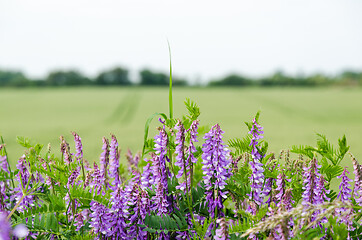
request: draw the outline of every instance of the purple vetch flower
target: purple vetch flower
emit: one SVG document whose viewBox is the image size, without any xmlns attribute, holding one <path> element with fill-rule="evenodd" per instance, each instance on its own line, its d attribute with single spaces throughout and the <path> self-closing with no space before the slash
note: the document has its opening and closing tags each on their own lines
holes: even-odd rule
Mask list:
<svg viewBox="0 0 362 240">
<path fill-rule="evenodd" d="M 286 190 L 284 185 L 283 191 L 280 188 L 276 202 L 277 201 L 278 212 L 288 211 L 292 209 L 292 205 L 294 202 L 292 199 L 292 189 L 288 188 Z M 287 219 L 275 228 L 274 235 L 273 235 L 276 240 L 285 240 L 289 239 L 288 236 L 291 237 L 293 236 L 293 231 L 292 229 L 294 225 L 294 222 L 292 218 L 288 219 Z M 284 176 L 278 175 L 279 182 L 283 182 L 283 177 L 284 179 L 284 184 L 289 179 L 285 179 L 285 175 Z M 281 196 L 280 193 L 283 192 Z"/>
<path fill-rule="evenodd" d="M 109 217 L 108 216 L 109 209 L 102 204 L 91 200 L 90 207 L 91 212 L 89 216 L 90 218 L 90 227 L 92 227 L 95 234 L 99 234 L 100 233 L 104 235 L 107 233 L 108 229 L 107 222 Z"/>
<path fill-rule="evenodd" d="M 147 232 L 142 230 L 144 229 L 138 225 L 144 224 L 144 220 L 146 216 L 146 215 L 150 213 L 150 202 L 149 197 L 147 192 L 141 189 L 139 185 L 135 184 L 134 184 L 129 196 L 129 203 L 130 209 L 133 213 L 130 212 L 129 223 L 130 227 L 128 233 L 128 237 L 129 239 L 146 240 L 147 238 Z"/>
<path fill-rule="evenodd" d="M 94 163 L 93 179 L 92 180 L 91 186 L 94 187 L 95 193 L 100 194 L 103 186 L 105 185 L 105 177 L 101 171 L 98 167 L 96 163 Z"/>
<path fill-rule="evenodd" d="M 350 182 L 352 182 L 352 180 L 348 178 L 347 174 L 349 174 L 348 170 L 347 172 L 347 167 L 345 167 L 345 168 L 341 175 L 337 177 L 342 179 L 341 183 L 339 186 L 340 191 L 337 197 L 338 199 L 339 197 L 342 202 L 350 202 L 351 194 L 352 191 Z M 345 223 L 350 231 L 353 231 L 354 229 L 352 226 L 353 222 L 351 218 L 351 216 L 353 213 L 353 209 L 352 209 L 341 208 L 336 210 L 336 213 L 339 217 L 343 211 L 344 212 L 348 211 L 348 215 L 347 213 L 344 218 L 339 219 L 339 221 Z"/>
<path fill-rule="evenodd" d="M 111 200 L 111 204 L 112 206 L 110 211 L 107 215 L 106 225 L 108 230 L 107 231 L 107 236 L 116 239 L 124 239 L 127 235 L 127 231 L 128 223 L 127 225 L 126 221 L 128 218 L 129 213 L 128 211 L 128 207 L 129 207 L 127 203 L 128 200 L 124 193 L 124 191 L 119 187 L 118 186 L 112 194 Z"/>
<path fill-rule="evenodd" d="M 82 158 L 83 160 L 83 148 L 80 136 L 75 132 L 72 132 L 72 134 L 74 137 L 75 147 L 76 151 L 75 156 L 80 162 Z"/>
<path fill-rule="evenodd" d="M 0 169 L 4 170 L 5 172 L 9 173 L 8 167 L 7 158 L 6 156 L 1 156 L 0 154 Z"/>
<path fill-rule="evenodd" d="M 0 239 L 3 240 L 10 240 L 11 238 L 10 236 L 11 232 L 11 226 L 7 219 L 7 215 L 4 213 L 0 212 Z"/>
<path fill-rule="evenodd" d="M 176 161 L 175 165 L 181 167 L 176 177 L 179 178 L 184 175 L 185 181 L 178 186 L 176 186 L 176 189 L 180 189 L 184 191 L 188 191 L 191 187 L 191 176 L 193 169 L 193 164 L 197 163 L 197 158 L 195 158 L 194 153 L 197 151 L 194 145 L 194 142 L 197 142 L 197 132 L 199 121 L 197 120 L 193 121 L 189 129 L 186 130 L 180 120 L 179 120 L 175 128 L 177 130 L 175 143 L 177 144 L 175 152 L 176 154 Z M 189 146 L 187 148 L 185 144 L 186 134 L 188 131 L 190 134 Z"/>
<path fill-rule="evenodd" d="M 194 155 L 194 154 L 197 151 L 195 146 L 194 145 L 195 142 L 198 142 L 197 137 L 198 131 L 197 133 L 198 128 L 199 120 L 194 120 L 196 121 L 193 121 L 189 129 L 187 130 L 190 134 L 189 146 L 188 147 L 186 150 L 187 159 L 186 160 L 186 164 L 188 168 L 186 181 L 185 182 L 181 184 L 181 188 L 186 188 L 186 183 L 187 181 L 188 185 L 190 189 L 192 184 L 191 180 L 193 172 L 193 164 L 196 164 L 198 160 L 197 159 Z"/>
<path fill-rule="evenodd" d="M 160 181 L 157 186 L 156 195 L 152 197 L 153 206 L 152 209 L 154 211 L 159 215 L 161 216 L 168 213 L 169 212 L 168 210 L 169 204 L 167 200 L 166 194 L 166 190 Z"/>
<path fill-rule="evenodd" d="M 0 213 L 1 211 L 1 210 L 5 210 L 7 199 L 9 198 L 6 193 L 7 193 L 7 189 L 9 184 L 9 180 L 4 180 L 6 181 L 0 181 Z M 0 154 L 0 171 L 1 169 L 3 170 L 8 173 L 9 173 L 7 160 L 6 156 L 1 156 Z M 0 150 L 2 149 L 3 145 L 0 145 Z"/>
<path fill-rule="evenodd" d="M 263 191 L 263 195 L 267 197 L 268 196 L 269 196 L 268 200 L 266 202 L 269 206 L 272 201 L 272 189 L 273 183 L 275 179 L 273 178 L 267 178 L 265 182 Z"/>
<path fill-rule="evenodd" d="M 301 188 L 305 190 L 304 191 L 302 195 L 302 205 L 306 206 L 306 208 L 310 204 L 316 204 L 320 202 L 320 197 L 317 195 L 319 191 L 317 188 L 318 188 L 319 179 L 321 175 L 318 171 L 320 167 L 317 163 L 317 159 L 314 158 L 310 163 L 310 167 L 304 167 L 303 178 L 304 176 L 304 182 L 303 180 L 304 186 Z"/>
<path fill-rule="evenodd" d="M 128 160 L 129 170 L 132 171 L 132 169 L 137 169 L 140 158 L 140 154 L 139 152 L 137 153 L 133 156 L 131 151 L 129 148 L 126 155 L 127 162 Z"/>
<path fill-rule="evenodd" d="M 165 189 L 165 195 L 169 194 L 168 193 L 168 182 L 167 180 L 170 175 L 168 168 L 166 166 L 167 156 L 167 136 L 166 132 L 164 128 L 159 128 L 159 134 L 154 137 L 155 147 L 154 146 L 155 153 L 151 153 L 152 161 L 152 172 L 154 180 L 153 179 L 153 184 L 155 184 L 157 188 L 158 187 L 158 183 L 162 182 L 162 185 Z"/>
<path fill-rule="evenodd" d="M 349 176 L 345 175 L 350 173 L 347 171 L 347 167 L 345 167 L 344 170 L 341 175 L 337 177 L 342 179 L 341 183 L 339 186 L 340 192 L 337 197 L 338 198 L 340 198 L 342 202 L 345 202 L 350 201 L 352 189 L 351 191 L 351 185 L 352 184 L 348 183 L 353 181 L 347 177 Z"/>
<path fill-rule="evenodd" d="M 80 167 L 77 167 L 71 174 L 68 179 L 67 187 L 70 188 L 72 185 L 73 187 L 76 182 L 77 177 L 80 175 Z"/>
<path fill-rule="evenodd" d="M 168 141 L 166 132 L 164 128 L 159 128 L 159 134 L 154 137 L 155 147 L 154 145 L 155 154 L 152 155 L 152 161 L 153 165 L 152 170 L 154 178 L 154 185 L 155 183 L 156 187 L 161 180 L 163 186 L 167 189 L 168 183 L 167 184 L 167 179 L 169 176 L 169 171 L 166 166 L 166 161 L 169 161 L 167 157 L 167 143 Z"/>
<path fill-rule="evenodd" d="M 258 140 L 263 138 L 262 134 L 264 133 L 263 128 L 257 123 L 255 118 L 254 117 L 252 127 L 249 133 L 250 134 L 252 135 L 250 146 L 252 146 L 252 152 L 251 152 L 253 159 L 257 159 L 259 160 L 265 156 L 263 156 L 260 154 L 258 148 L 257 150 Z"/>
<path fill-rule="evenodd" d="M 107 169 L 109 162 L 109 153 L 110 155 L 109 148 L 109 140 L 104 137 L 103 136 L 102 142 L 103 140 L 102 151 L 100 158 L 100 169 L 103 175 L 106 176 Z"/>
<path fill-rule="evenodd" d="M 175 127 L 176 131 L 177 130 L 175 142 L 176 146 L 175 152 L 176 156 L 176 160 L 175 165 L 179 167 L 180 167 L 180 169 L 176 177 L 179 178 L 184 174 L 184 169 L 187 168 L 187 165 L 185 157 L 185 135 L 186 131 L 181 121 L 179 119 Z"/>
<path fill-rule="evenodd" d="M 72 161 L 70 150 L 69 144 L 66 142 L 63 136 L 60 137 L 61 143 L 60 147 L 64 162 L 67 164 L 70 164 Z"/>
<path fill-rule="evenodd" d="M 22 157 L 18 160 L 18 164 L 16 166 L 19 171 L 17 175 L 17 179 L 20 184 L 14 189 L 15 194 L 11 195 L 10 199 L 11 201 L 15 200 L 17 202 L 21 201 L 18 209 L 21 213 L 22 212 L 28 207 L 36 205 L 35 204 L 35 199 L 36 199 L 34 195 L 31 195 L 23 196 L 23 191 L 27 191 L 30 190 L 33 182 L 34 178 L 31 178 L 28 169 L 29 166 L 26 160 L 26 156 L 22 154 Z"/>
<path fill-rule="evenodd" d="M 212 218 L 217 217 L 223 217 L 222 208 L 223 208 L 222 199 L 227 197 L 226 194 L 227 192 L 224 190 L 226 183 L 225 181 L 231 176 L 230 168 L 231 160 L 229 155 L 229 151 L 223 143 L 222 136 L 223 132 L 218 124 L 214 125 L 210 131 L 204 135 L 205 142 L 203 145 L 203 152 L 202 156 L 203 162 L 203 166 L 202 168 L 204 176 L 203 177 L 205 185 L 206 193 L 206 201 L 208 205 L 208 209 L 210 214 Z"/>
<path fill-rule="evenodd" d="M 362 167 L 354 157 L 351 153 L 351 156 L 354 170 L 353 172 L 355 176 L 354 184 L 355 183 L 353 194 L 355 199 L 359 206 L 362 206 Z"/>
<path fill-rule="evenodd" d="M 291 201 L 288 203 L 284 202 L 288 197 L 286 199 L 286 190 L 287 192 L 286 186 L 286 182 L 290 182 L 291 180 L 286 178 L 285 174 L 284 173 L 280 173 L 277 178 L 276 183 L 277 186 L 276 190 L 277 194 L 275 196 L 275 202 L 277 206 L 277 207 L 284 206 L 285 209 L 287 210 L 291 209 L 292 208 L 291 205 L 292 202 L 295 203 L 293 202 L 295 201 Z M 290 205 L 290 208 L 289 207 Z"/>
<path fill-rule="evenodd" d="M 289 189 L 286 189 L 281 200 L 281 205 L 278 206 L 281 207 L 286 210 L 290 210 L 294 207 L 291 205 L 295 203 L 294 199 L 293 201 L 292 193 L 292 189 L 288 188 Z"/>
<path fill-rule="evenodd" d="M 178 186 L 176 186 L 176 189 L 180 189 L 186 191 L 187 191 L 190 186 L 189 178 L 190 172 L 190 164 L 185 155 L 185 139 L 186 131 L 181 121 L 179 119 L 175 127 L 176 131 L 177 130 L 175 143 L 176 145 L 175 153 L 176 155 L 176 160 L 175 165 L 181 168 L 176 176 L 176 178 L 181 178 L 184 174 L 185 181 Z"/>
<path fill-rule="evenodd" d="M 148 164 L 143 168 L 143 173 L 141 175 L 141 183 L 144 188 L 150 188 L 153 183 L 152 172 L 151 164 L 150 163 L 146 163 Z M 147 159 L 144 160 L 148 161 Z"/>
<path fill-rule="evenodd" d="M 221 219 L 217 219 L 216 222 L 217 223 L 219 224 L 219 228 L 216 229 L 215 240 L 225 240 L 230 239 L 229 234 L 228 227 L 229 229 L 228 223 L 225 218 L 219 218 Z"/>
<path fill-rule="evenodd" d="M 309 167 L 304 167 L 304 171 L 303 175 L 304 179 L 304 186 L 301 188 L 305 190 L 304 191 L 302 195 L 302 205 L 308 208 L 310 204 L 320 204 L 324 203 L 325 200 L 329 201 L 329 199 L 326 195 L 330 191 L 325 189 L 325 182 L 326 182 L 319 172 L 320 165 L 318 165 L 317 160 L 315 157 L 311 162 Z M 312 215 L 312 220 L 314 219 L 316 215 L 320 214 L 321 213 L 317 211 Z M 322 222 L 326 222 L 327 220 L 325 217 L 322 221 Z"/>
<path fill-rule="evenodd" d="M 253 124 L 250 132 L 248 133 L 252 134 L 252 137 L 250 145 L 252 148 L 251 154 L 252 156 L 252 161 L 248 162 L 250 163 L 250 167 L 252 171 L 252 175 L 250 176 L 251 186 L 251 193 L 249 194 L 249 198 L 255 202 L 258 206 L 261 206 L 264 200 L 264 194 L 263 190 L 264 180 L 264 170 L 263 165 L 260 161 L 263 157 L 259 152 L 257 145 L 258 145 L 258 140 L 264 137 L 260 135 L 263 134 L 262 127 L 257 123 L 255 119 L 253 119 Z"/>
<path fill-rule="evenodd" d="M 322 204 L 326 201 L 330 201 L 330 197 L 329 199 L 327 196 L 325 195 L 330 193 L 330 190 L 327 190 L 325 187 L 325 183 L 327 182 L 322 175 L 318 179 L 317 183 L 317 187 L 316 187 L 318 199 L 314 204 Z"/>
<path fill-rule="evenodd" d="M 277 187 L 276 189 L 277 195 L 276 193 L 275 198 L 277 206 L 279 205 L 281 201 L 285 191 L 286 182 L 285 175 L 284 173 L 280 173 L 277 178 L 276 183 Z"/>
<path fill-rule="evenodd" d="M 7 183 L 3 181 L 0 181 L 0 212 L 5 210 L 5 209 L 7 206 L 7 201 L 8 197 L 6 193 L 7 193 Z"/>
<path fill-rule="evenodd" d="M 76 231 L 79 231 L 84 225 L 84 221 L 86 221 L 88 219 L 89 211 L 88 209 L 84 209 L 84 210 L 80 212 L 75 215 L 74 224 L 77 228 L 76 227 Z"/>
<path fill-rule="evenodd" d="M 116 138 L 115 135 L 112 135 L 112 139 L 110 145 L 110 151 L 109 155 L 110 163 L 109 176 L 112 178 L 114 178 L 112 185 L 116 187 L 120 184 L 119 171 L 119 166 L 120 166 L 119 162 L 119 158 L 118 143 Z"/>
</svg>

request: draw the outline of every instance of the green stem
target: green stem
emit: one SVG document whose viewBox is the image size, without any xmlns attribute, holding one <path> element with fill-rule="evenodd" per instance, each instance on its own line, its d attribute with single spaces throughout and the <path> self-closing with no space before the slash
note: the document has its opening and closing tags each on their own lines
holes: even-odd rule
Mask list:
<svg viewBox="0 0 362 240">
<path fill-rule="evenodd" d="M 23 193 L 22 197 L 20 199 L 13 209 L 12 210 L 7 217 L 8 222 L 9 221 L 11 217 L 16 210 L 19 206 L 22 201 L 26 195 Z"/>
<path fill-rule="evenodd" d="M 170 60 L 170 69 L 169 86 L 169 114 L 171 120 L 173 117 L 173 109 L 172 92 L 172 71 L 171 54 L 171 50 L 169 42 L 168 43 L 169 54 Z"/>
<path fill-rule="evenodd" d="M 84 167 L 83 158 L 81 158 L 81 164 L 83 179 L 84 182 L 86 177 L 85 174 Z"/>
</svg>

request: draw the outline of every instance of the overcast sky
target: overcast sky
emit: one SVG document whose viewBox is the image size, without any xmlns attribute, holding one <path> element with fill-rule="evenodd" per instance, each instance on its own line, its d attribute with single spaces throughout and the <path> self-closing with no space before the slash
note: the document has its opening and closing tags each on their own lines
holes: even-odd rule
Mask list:
<svg viewBox="0 0 362 240">
<path fill-rule="evenodd" d="M 358 70 L 362 70 L 362 0 L 251 0 L 247 1 L 237 0 L 156 0 L 11 0 L 0 0 L 0 68 L 8 68 L 21 70 L 32 77 L 44 77 L 49 70 L 75 68 L 88 75 L 92 76 L 104 69 L 120 64 L 131 70 L 133 74 L 145 67 L 167 72 L 169 61 L 167 43 L 167 38 L 171 44 L 173 66 L 175 74 L 193 81 L 204 81 L 233 72 L 254 76 L 261 76 L 279 69 L 291 74 L 323 72 L 329 74 L 334 74 L 346 68 Z"/>
</svg>

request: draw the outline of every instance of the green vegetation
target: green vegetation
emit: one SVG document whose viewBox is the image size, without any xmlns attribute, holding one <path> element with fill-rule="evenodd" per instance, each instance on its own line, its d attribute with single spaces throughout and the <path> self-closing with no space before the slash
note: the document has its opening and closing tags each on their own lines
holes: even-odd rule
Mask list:
<svg viewBox="0 0 362 240">
<path fill-rule="evenodd" d="M 82 138 L 85 151 L 85 158 L 91 161 L 98 160 L 101 152 L 102 137 L 113 133 L 118 137 L 123 157 L 128 147 L 133 151 L 142 150 L 144 125 L 147 118 L 156 112 L 168 112 L 168 91 L 164 88 L 138 88 L 134 87 L 120 88 L 60 88 L 0 89 L 0 133 L 4 138 L 13 165 L 19 159 L 12 159 L 24 150 L 16 141 L 16 136 L 24 136 L 46 145 L 49 141 L 55 149 L 59 149 L 60 142 L 59 138 L 62 134 L 70 143 L 73 138 L 70 131 L 76 131 Z M 243 121 L 254 116 L 256 111 L 261 110 L 261 122 L 265 129 L 265 138 L 270 144 L 269 149 L 277 153 L 283 148 L 289 148 L 293 145 L 314 145 L 317 137 L 316 132 L 326 135 L 328 139 L 337 139 L 345 135 L 358 160 L 362 158 L 361 138 L 362 134 L 362 90 L 357 88 L 274 88 L 270 89 L 262 88 L 175 88 L 173 96 L 174 112 L 180 116 L 186 112 L 184 105 L 184 99 L 189 98 L 197 102 L 202 111 L 199 119 L 205 124 L 220 123 L 222 128 L 226 133 L 225 140 L 245 135 L 247 131 Z M 156 132 L 157 121 L 155 119 L 150 126 L 150 136 L 154 136 Z M 350 166 L 349 162 L 345 163 Z"/>
</svg>

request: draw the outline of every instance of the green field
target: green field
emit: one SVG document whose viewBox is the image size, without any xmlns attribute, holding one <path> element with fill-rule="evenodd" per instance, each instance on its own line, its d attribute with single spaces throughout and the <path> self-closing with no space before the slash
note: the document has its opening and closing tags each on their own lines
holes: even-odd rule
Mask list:
<svg viewBox="0 0 362 240">
<path fill-rule="evenodd" d="M 52 151 L 59 154 L 59 136 L 63 135 L 74 147 L 71 131 L 76 131 L 82 138 L 85 158 L 91 161 L 98 160 L 101 151 L 102 137 L 114 133 L 117 137 L 123 152 L 129 148 L 134 151 L 142 149 L 144 126 L 146 119 L 155 112 L 161 112 L 168 113 L 168 88 L 78 88 L 10 89 L 0 89 L 0 133 L 6 142 L 10 160 L 13 164 L 23 154 L 23 149 L 15 142 L 16 136 L 25 136 L 45 145 L 51 143 Z M 337 138 L 346 134 L 347 140 L 351 147 L 351 151 L 358 159 L 362 160 L 362 89 L 336 88 L 220 88 L 174 88 L 174 116 L 179 117 L 186 112 L 183 102 L 186 98 L 196 101 L 201 109 L 200 124 L 209 125 L 219 123 L 225 132 L 225 140 L 236 137 L 245 135 L 247 130 L 243 122 L 251 120 L 257 111 L 261 110 L 260 123 L 264 126 L 265 138 L 269 143 L 270 150 L 278 153 L 294 144 L 315 144 L 316 132 L 325 134 L 332 143 L 337 144 Z M 155 133 L 155 128 L 158 124 L 156 120 L 151 127 L 152 131 L 150 136 Z"/>
</svg>

